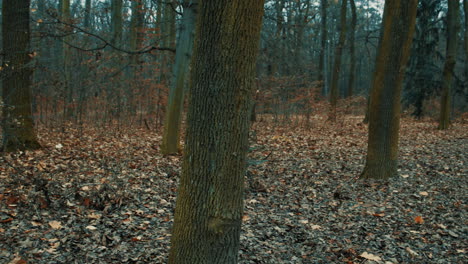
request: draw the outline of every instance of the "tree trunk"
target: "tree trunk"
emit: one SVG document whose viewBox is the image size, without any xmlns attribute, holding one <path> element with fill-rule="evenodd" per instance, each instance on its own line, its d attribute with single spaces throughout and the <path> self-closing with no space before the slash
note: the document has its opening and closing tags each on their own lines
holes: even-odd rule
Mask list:
<svg viewBox="0 0 468 264">
<path fill-rule="evenodd" d="M 69 36 L 65 36 L 63 40 L 64 40 L 62 48 L 63 65 L 64 87 L 66 95 L 66 99 L 65 118 L 70 119 L 73 115 L 73 89 L 71 83 L 71 47 L 66 43 L 70 43 L 71 37 Z M 70 4 L 70 0 L 62 0 L 61 20 L 65 22 L 70 24 L 72 23 L 71 18 Z M 65 26 L 64 30 L 67 34 L 71 32 L 71 27 Z"/>
<path fill-rule="evenodd" d="M 186 79 L 189 73 L 189 65 L 190 65 L 196 19 L 197 7 L 197 1 L 185 1 L 181 32 L 179 34 L 179 41 L 177 41 L 177 50 L 171 85 L 164 124 L 163 140 L 161 148 L 162 154 L 166 155 L 178 153 L 179 149 L 180 129 L 183 109 L 184 95 L 185 93 L 184 88 L 186 83 Z"/>
<path fill-rule="evenodd" d="M 142 33 L 145 13 L 143 0 L 134 0 L 131 5 L 132 11 L 131 23 L 130 42 L 130 49 L 133 51 L 137 51 L 142 48 L 144 34 Z M 136 71 L 138 64 L 139 58 L 139 54 L 133 54 L 130 58 L 130 62 L 132 70 L 133 79 L 136 79 Z"/>
<path fill-rule="evenodd" d="M 353 96 L 355 83 L 356 62 L 355 47 L 355 33 L 357 21 L 356 9 L 355 0 L 350 0 L 351 11 L 352 15 L 351 26 L 349 45 L 350 49 L 350 69 L 348 85 L 347 90 L 347 96 L 349 97 Z"/>
<path fill-rule="evenodd" d="M 255 71 L 264 1 L 238 0 L 202 0 L 200 4 L 199 21 L 197 27 L 191 78 L 191 87 L 187 120 L 187 133 L 180 185 L 175 212 L 175 218 L 169 260 L 170 264 L 196 264 L 237 263 L 241 224 L 243 213 L 243 180 L 246 167 L 246 153 L 248 146 L 249 115 L 251 108 Z"/>
<path fill-rule="evenodd" d="M 325 76 L 325 66 L 326 68 L 325 60 L 327 44 L 328 37 L 327 34 L 327 12 L 328 0 L 321 0 L 321 45 L 319 63 L 319 71 L 318 80 L 320 83 L 319 91 L 323 94 L 321 95 L 326 95 L 326 91 L 325 87 L 326 83 Z"/>
<path fill-rule="evenodd" d="M 464 0 L 463 3 L 464 9 L 465 23 L 464 38 L 464 42 L 465 60 L 465 94 L 468 94 L 468 0 Z"/>
<path fill-rule="evenodd" d="M 332 79 L 330 95 L 330 101 L 331 107 L 329 115 L 329 120 L 334 121 L 336 120 L 336 111 L 337 103 L 339 95 L 339 90 L 338 83 L 340 76 L 342 51 L 344 47 L 345 43 L 346 31 L 346 22 L 347 4 L 347 0 L 342 0 L 341 8 L 340 13 L 340 30 L 339 41 L 336 48 Z"/>
<path fill-rule="evenodd" d="M 88 30 L 91 26 L 91 0 L 86 0 L 85 3 L 85 11 L 84 24 L 84 28 Z"/>
<path fill-rule="evenodd" d="M 387 179 L 397 175 L 397 165 L 400 111 L 400 97 L 402 84 L 406 66 L 409 56 L 414 33 L 416 13 L 418 0 L 386 0 L 385 5 L 382 26 L 373 81 L 373 87 L 371 93 L 369 117 L 369 129 L 368 148 L 366 164 L 363 172 L 361 178 Z"/>
<path fill-rule="evenodd" d="M 468 94 L 468 0 L 464 0 L 463 3 L 464 9 L 465 23 L 464 38 L 464 42 L 465 60 L 465 94 Z"/>
<path fill-rule="evenodd" d="M 30 16 L 29 12 L 30 4 L 30 0 L 3 0 L 2 15 L 2 36 L 4 55 L 2 75 L 3 98 L 5 106 L 3 110 L 3 151 L 13 151 L 40 148 L 34 130 L 31 103 L 31 80 L 33 72 L 31 65 L 30 34 Z"/>
<path fill-rule="evenodd" d="M 112 33 L 113 35 L 112 40 L 112 44 L 120 47 L 122 39 L 122 35 L 123 21 L 122 12 L 123 4 L 122 0 L 111 0 L 112 2 L 111 9 L 112 7 Z"/>
<path fill-rule="evenodd" d="M 457 48 L 458 40 L 458 32 L 460 28 L 460 20 L 459 18 L 460 4 L 458 0 L 454 0 L 452 1 L 448 1 L 447 26 L 447 36 L 446 57 L 443 72 L 442 92 L 441 99 L 441 109 L 438 128 L 442 130 L 448 129 L 450 125 L 451 88 L 452 88 L 453 78 L 453 72 L 455 67 L 456 61 Z"/>
<path fill-rule="evenodd" d="M 282 42 L 283 44 L 282 36 L 283 26 L 284 20 L 283 11 L 285 4 L 285 0 L 276 0 L 275 2 L 276 20 L 276 28 L 275 35 L 274 39 L 276 43 L 274 50 L 274 55 L 271 72 L 272 75 L 280 75 L 281 69 L 280 64 L 284 58 L 281 57 L 282 49 Z"/>
</svg>

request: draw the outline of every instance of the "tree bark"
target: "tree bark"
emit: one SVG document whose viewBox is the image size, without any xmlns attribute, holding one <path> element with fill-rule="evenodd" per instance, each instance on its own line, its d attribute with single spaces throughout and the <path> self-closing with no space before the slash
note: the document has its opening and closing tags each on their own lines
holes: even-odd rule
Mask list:
<svg viewBox="0 0 468 264">
<path fill-rule="evenodd" d="M 385 5 L 381 33 L 376 62 L 376 67 L 373 78 L 373 85 L 371 93 L 369 117 L 369 128 L 368 149 L 366 163 L 363 173 L 361 174 L 361 178 L 387 179 L 397 175 L 398 147 L 400 112 L 400 101 L 401 89 L 406 66 L 410 53 L 414 33 L 416 13 L 418 0 L 386 0 Z"/>
<path fill-rule="evenodd" d="M 31 104 L 31 80 L 33 72 L 31 65 L 32 52 L 30 49 L 30 16 L 29 12 L 30 0 L 3 0 L 2 13 L 2 37 L 4 54 L 4 58 L 1 72 L 2 74 L 2 84 L 4 104 L 2 123 L 3 138 L 2 143 L 4 151 L 14 151 L 40 148 L 34 129 Z"/>
<path fill-rule="evenodd" d="M 199 21 L 197 25 L 191 77 L 191 87 L 187 120 L 187 132 L 181 178 L 175 212 L 175 218 L 169 260 L 170 264 L 198 264 L 237 263 L 241 224 L 243 212 L 243 180 L 246 167 L 246 153 L 248 145 L 249 114 L 251 109 L 254 80 L 264 1 L 238 0 L 202 0 L 200 4 Z"/>
<path fill-rule="evenodd" d="M 336 110 L 339 94 L 339 90 L 338 83 L 340 76 L 342 51 L 344 47 L 345 43 L 346 33 L 346 26 L 347 0 L 342 0 L 340 14 L 340 31 L 339 40 L 336 48 L 332 79 L 330 94 L 330 102 L 331 106 L 329 116 L 329 120 L 334 121 L 336 120 Z"/>
<path fill-rule="evenodd" d="M 179 34 L 179 41 L 177 41 L 177 50 L 171 85 L 164 124 L 163 140 L 161 148 L 162 154 L 166 155 L 178 153 L 180 146 L 180 130 L 183 108 L 186 79 L 189 73 L 189 69 L 194 39 L 194 32 L 196 21 L 197 5 L 197 1 L 186 1 L 184 3 L 184 11 L 181 31 Z"/>
<path fill-rule="evenodd" d="M 460 21 L 459 17 L 460 5 L 459 1 L 454 0 L 452 1 L 448 1 L 447 26 L 447 36 L 446 57 L 444 65 L 443 74 L 442 88 L 441 103 L 441 109 L 438 129 L 443 130 L 448 129 L 450 125 L 450 114 L 451 98 L 451 94 L 453 79 L 453 72 L 455 67 L 458 42 L 458 34 L 460 27 Z"/>
<path fill-rule="evenodd" d="M 350 47 L 350 67 L 347 95 L 349 97 L 353 96 L 355 83 L 356 64 L 355 43 L 355 33 L 357 21 L 356 9 L 355 0 L 350 0 L 351 11 L 352 15 L 351 23 L 350 38 L 349 49 Z"/>
</svg>

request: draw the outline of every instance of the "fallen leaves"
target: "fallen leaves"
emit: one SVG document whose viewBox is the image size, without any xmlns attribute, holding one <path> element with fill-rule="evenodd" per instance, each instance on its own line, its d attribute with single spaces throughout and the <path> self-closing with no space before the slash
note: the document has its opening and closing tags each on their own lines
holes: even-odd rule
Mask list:
<svg viewBox="0 0 468 264">
<path fill-rule="evenodd" d="M 61 229 L 62 227 L 62 226 L 61 222 L 57 221 L 50 221 L 49 223 L 49 227 L 50 226 L 54 229 Z"/>
<path fill-rule="evenodd" d="M 377 261 L 381 261 L 382 259 L 378 256 L 365 252 L 363 252 L 360 256 L 368 260 Z"/>
<path fill-rule="evenodd" d="M 414 221 L 418 224 L 423 224 L 424 222 L 424 218 L 423 220 L 422 216 L 416 216 L 414 219 Z"/>
<path fill-rule="evenodd" d="M 342 127 L 327 127 L 318 122 L 316 127 L 307 130 L 299 127 L 294 129 L 264 123 L 256 125 L 257 139 L 249 155 L 249 168 L 246 178 L 245 207 L 241 237 L 240 263 L 376 263 L 463 263 L 467 242 L 463 239 L 466 201 L 466 181 L 464 170 L 466 166 L 466 128 L 457 128 L 435 135 L 438 131 L 428 129 L 426 123 L 402 122 L 400 175 L 386 184 L 362 182 L 356 179 L 364 165 L 366 146 L 366 129 L 356 127 L 359 117 L 352 123 L 344 123 Z M 0 155 L 0 164 L 10 163 L 14 166 L 0 166 L 0 219 L 9 220 L 0 224 L 0 263 L 10 263 L 21 250 L 23 259 L 33 263 L 72 263 L 78 259 L 85 259 L 91 263 L 106 261 L 110 263 L 167 263 L 178 177 L 180 173 L 180 156 L 163 157 L 157 151 L 161 135 L 144 131 L 128 131 L 104 135 L 99 132 L 79 132 L 70 128 L 66 135 L 45 130 L 40 135 L 46 148 L 39 151 Z M 50 203 L 46 208 L 40 205 L 45 198 L 44 190 L 49 193 Z M 34 179 L 43 179 L 40 189 Z"/>
</svg>

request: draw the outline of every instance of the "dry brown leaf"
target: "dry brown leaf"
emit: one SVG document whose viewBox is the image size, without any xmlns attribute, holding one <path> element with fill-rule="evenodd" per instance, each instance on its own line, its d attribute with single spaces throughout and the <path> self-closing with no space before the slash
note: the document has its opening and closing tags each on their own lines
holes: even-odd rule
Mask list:
<svg viewBox="0 0 468 264">
<path fill-rule="evenodd" d="M 57 221 L 50 221 L 49 224 L 53 229 L 61 229 L 62 227 L 61 222 Z"/>
<path fill-rule="evenodd" d="M 378 256 L 365 252 L 363 252 L 360 256 L 366 259 L 374 261 L 381 261 L 381 258 Z"/>
</svg>

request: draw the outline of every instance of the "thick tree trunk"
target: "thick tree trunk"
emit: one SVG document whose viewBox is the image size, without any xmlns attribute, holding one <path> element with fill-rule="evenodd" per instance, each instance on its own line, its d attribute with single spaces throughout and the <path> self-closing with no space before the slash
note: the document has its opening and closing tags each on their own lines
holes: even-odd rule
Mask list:
<svg viewBox="0 0 468 264">
<path fill-rule="evenodd" d="M 174 264 L 214 264 L 221 263 L 226 264 L 237 263 L 243 208 L 243 180 L 246 167 L 246 153 L 248 146 L 249 115 L 251 108 L 255 71 L 264 1 L 238 0 L 203 0 L 200 4 L 192 68 L 186 143 L 183 162 L 181 179 L 175 212 L 175 217 L 169 263 Z"/>
<path fill-rule="evenodd" d="M 438 128 L 442 130 L 448 129 L 450 125 L 450 114 L 451 98 L 451 94 L 453 79 L 453 72 L 455 67 L 458 42 L 458 34 L 460 27 L 460 21 L 459 16 L 460 8 L 460 4 L 458 0 L 454 0 L 452 1 L 448 1 L 447 28 L 447 38 L 446 57 L 443 72 L 442 92 L 441 99 L 441 109 Z"/>
<path fill-rule="evenodd" d="M 400 113 L 400 98 L 402 83 L 408 58 L 409 58 L 415 25 L 415 20 L 418 0 L 387 0 L 385 4 L 383 20 L 377 56 L 370 101 L 369 122 L 369 133 L 367 159 L 365 167 L 361 177 L 365 179 L 369 178 L 384 179 L 397 175 L 398 144 Z"/>
<path fill-rule="evenodd" d="M 342 51 L 344 47 L 345 43 L 346 33 L 346 26 L 347 0 L 342 0 L 341 8 L 340 13 L 340 31 L 339 40 L 336 48 L 332 79 L 330 94 L 330 101 L 331 107 L 329 115 L 329 120 L 334 121 L 336 120 L 336 110 L 339 94 L 339 89 L 338 84 L 340 76 Z"/>
<path fill-rule="evenodd" d="M 357 21 L 356 9 L 355 0 L 350 0 L 351 11 L 352 15 L 351 23 L 350 38 L 349 42 L 350 41 L 349 45 L 350 49 L 350 68 L 348 85 L 347 90 L 347 96 L 349 97 L 353 96 L 355 83 L 356 64 L 355 45 L 355 33 Z"/>
<path fill-rule="evenodd" d="M 177 50 L 171 85 L 166 112 L 166 116 L 164 122 L 163 140 L 161 148 L 162 154 L 166 155 L 178 153 L 179 149 L 180 134 L 180 130 L 183 108 L 185 89 L 184 89 L 189 72 L 189 67 L 191 60 L 191 56 L 194 39 L 194 30 L 196 21 L 197 5 L 197 1 L 185 1 L 182 26 L 177 45 Z"/>
<path fill-rule="evenodd" d="M 2 79 L 3 95 L 4 103 L 2 128 L 3 126 L 3 151 L 11 151 L 31 149 L 36 149 L 40 147 L 35 134 L 32 116 L 31 99 L 31 80 L 33 71 L 30 64 L 31 60 L 30 39 L 30 16 L 29 12 L 30 4 L 30 0 L 3 0 L 2 13 L 2 34 L 4 57 L 2 69 Z"/>
<path fill-rule="evenodd" d="M 325 60 L 327 44 L 328 37 L 327 34 L 327 12 L 328 0 L 321 0 L 321 45 L 319 63 L 319 70 L 318 81 L 320 82 L 319 91 L 323 94 L 321 95 L 326 95 L 326 91 L 325 87 L 326 83 L 325 76 L 325 66 L 326 68 Z"/>
</svg>

